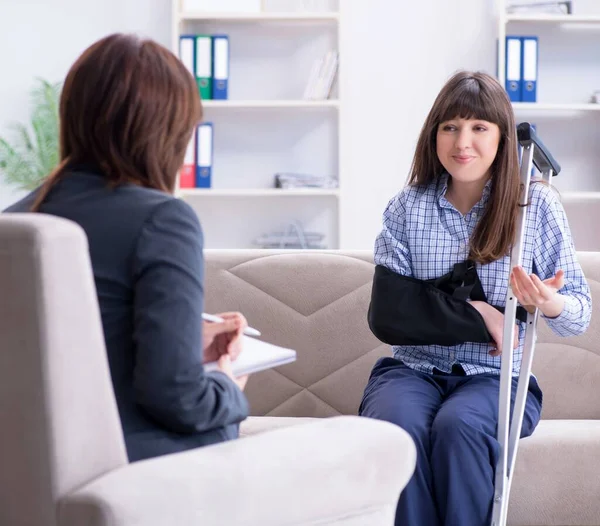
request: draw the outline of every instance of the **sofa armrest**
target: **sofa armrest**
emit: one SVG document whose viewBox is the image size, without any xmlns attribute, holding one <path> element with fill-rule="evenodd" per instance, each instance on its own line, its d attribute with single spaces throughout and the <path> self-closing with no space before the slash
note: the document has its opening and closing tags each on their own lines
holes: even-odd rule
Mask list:
<svg viewBox="0 0 600 526">
<path fill-rule="evenodd" d="M 374 512 L 382 508 L 389 508 L 391 522 L 398 497 L 412 475 L 416 461 L 416 451 L 412 440 L 406 432 L 394 425 L 366 418 L 346 416 L 331 418 L 278 430 L 226 443 L 131 464 L 103 476 L 64 498 L 59 505 L 59 526 L 133 526 L 242 525 L 281 526 L 291 524 L 308 524 L 318 521 Z"/>
</svg>

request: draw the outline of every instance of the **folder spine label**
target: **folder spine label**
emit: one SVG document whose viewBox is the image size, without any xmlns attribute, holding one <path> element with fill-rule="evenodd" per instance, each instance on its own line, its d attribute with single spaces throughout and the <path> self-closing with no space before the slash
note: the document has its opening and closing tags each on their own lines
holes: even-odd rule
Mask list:
<svg viewBox="0 0 600 526">
<path fill-rule="evenodd" d="M 196 153 L 197 157 L 196 168 L 196 187 L 201 188 L 211 188 L 212 184 L 213 145 L 213 124 L 206 122 L 199 125 L 197 129 Z"/>
</svg>

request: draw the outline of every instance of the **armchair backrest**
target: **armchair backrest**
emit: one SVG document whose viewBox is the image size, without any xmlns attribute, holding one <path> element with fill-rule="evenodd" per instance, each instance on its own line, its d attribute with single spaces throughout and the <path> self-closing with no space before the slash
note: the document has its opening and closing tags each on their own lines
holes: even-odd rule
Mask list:
<svg viewBox="0 0 600 526">
<path fill-rule="evenodd" d="M 0 524 L 26 526 L 54 526 L 58 499 L 102 474 L 128 463 L 107 361 L 100 316 L 85 233 L 73 222 L 41 214 L 0 214 Z"/>
</svg>

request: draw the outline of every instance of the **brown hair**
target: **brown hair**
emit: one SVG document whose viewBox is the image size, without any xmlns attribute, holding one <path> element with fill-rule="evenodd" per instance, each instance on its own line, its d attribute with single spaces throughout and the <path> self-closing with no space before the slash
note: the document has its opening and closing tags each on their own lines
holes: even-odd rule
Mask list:
<svg viewBox="0 0 600 526">
<path fill-rule="evenodd" d="M 65 80 L 60 101 L 60 162 L 41 187 L 31 210 L 37 211 L 57 180 L 73 165 L 87 163 L 98 166 L 112 187 L 122 183 L 131 183 L 172 193 L 175 188 L 176 176 L 183 163 L 186 150 L 196 126 L 202 117 L 202 109 L 195 80 L 180 60 L 168 50 L 154 41 L 140 39 L 133 35 L 113 34 L 98 41 L 85 50 L 72 66 Z"/>
<path fill-rule="evenodd" d="M 439 93 L 428 115 L 420 133 L 412 165 L 408 183 L 412 185 L 426 185 L 438 179 L 445 171 L 436 153 L 436 143 L 438 127 L 441 123 L 458 118 L 484 120 L 498 125 L 500 132 L 500 141 L 496 157 L 491 167 L 491 193 L 485 211 L 470 240 L 470 258 L 483 264 L 497 260 L 508 254 L 515 237 L 516 222 L 520 184 L 516 128 L 513 110 L 509 99 L 504 89 L 496 79 L 485 73 L 461 71 L 452 76 Z"/>
</svg>

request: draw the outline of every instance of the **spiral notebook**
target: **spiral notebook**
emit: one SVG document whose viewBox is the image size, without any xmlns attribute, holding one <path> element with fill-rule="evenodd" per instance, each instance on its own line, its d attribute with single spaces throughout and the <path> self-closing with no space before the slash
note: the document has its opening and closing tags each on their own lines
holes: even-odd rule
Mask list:
<svg viewBox="0 0 600 526">
<path fill-rule="evenodd" d="M 281 366 L 296 361 L 296 351 L 291 349 L 277 346 L 257 339 L 252 337 L 243 336 L 244 341 L 243 346 L 243 351 L 239 356 L 232 364 L 233 372 L 235 376 L 241 376 L 258 372 L 267 369 Z M 204 365 L 205 371 L 213 371 L 217 369 L 217 362 L 209 362 Z"/>
</svg>

